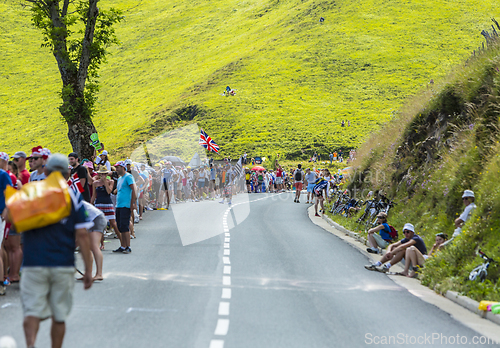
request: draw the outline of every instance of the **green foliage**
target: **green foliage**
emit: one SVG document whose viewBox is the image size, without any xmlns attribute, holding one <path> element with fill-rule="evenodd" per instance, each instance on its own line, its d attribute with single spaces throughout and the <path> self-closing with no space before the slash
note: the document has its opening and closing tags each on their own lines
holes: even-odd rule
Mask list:
<svg viewBox="0 0 500 348">
<path fill-rule="evenodd" d="M 477 300 L 500 300 L 499 282 L 500 270 L 498 263 L 491 264 L 486 282 L 480 283 L 467 280 L 470 271 L 484 261 L 475 254 L 479 248 L 496 260 L 500 262 L 500 190 L 498 183 L 500 168 L 499 120 L 500 116 L 499 100 L 500 92 L 500 43 L 490 44 L 489 49 L 469 61 L 465 68 L 456 70 L 436 91 L 424 98 L 415 98 L 398 117 L 399 132 L 390 124 L 371 139 L 358 151 L 360 157 L 355 165 L 356 171 L 364 175 L 352 176 L 348 186 L 353 190 L 382 189 L 399 203 L 390 211 L 389 222 L 400 230 L 405 222 L 413 223 L 429 248 L 434 242 L 435 234 L 442 232 L 452 235 L 454 228 L 454 221 L 464 208 L 461 197 L 463 190 L 472 189 L 475 193 L 477 208 L 459 235 L 452 244 L 426 261 L 422 279 L 424 284 L 441 292 L 452 290 L 463 293 Z M 332 217 L 355 231 L 355 224 L 342 218 Z M 393 135 L 394 142 L 390 144 L 375 141 Z"/>
<path fill-rule="evenodd" d="M 246 151 L 250 155 L 277 155 L 288 160 L 307 160 L 315 150 L 324 155 L 333 150 L 355 148 L 365 141 L 369 135 L 394 117 L 394 112 L 402 107 L 405 100 L 422 89 L 432 90 L 429 80 L 439 83 L 452 66 L 464 60 L 479 43 L 477 34 L 498 11 L 493 0 L 446 3 L 435 0 L 421 2 L 360 0 L 356 2 L 316 0 L 217 2 L 217 6 L 205 1 L 153 0 L 149 1 L 117 0 L 111 2 L 100 0 L 99 13 L 109 13 L 111 5 L 123 12 L 124 20 L 116 25 L 116 35 L 123 44 L 109 48 L 110 56 L 99 72 L 100 89 L 93 119 L 102 140 L 114 155 L 127 155 L 143 141 L 175 126 L 175 111 L 192 105 L 206 111 L 194 118 L 222 148 L 221 156 L 237 156 Z M 60 90 L 60 79 L 51 53 L 39 48 L 41 33 L 27 24 L 27 12 L 14 0 L 0 2 L 2 34 L 0 41 L 0 120 L 6 124 L 0 142 L 1 149 L 11 152 L 40 143 L 54 151 L 67 152 L 66 127 L 57 118 L 58 97 L 54 91 Z M 76 12 L 66 22 L 76 36 L 83 27 Z M 220 96 L 227 85 L 237 90 L 234 97 Z M 73 55 L 78 55 L 78 41 L 67 41 Z M 34 125 L 20 136 L 8 130 L 25 128 L 26 124 Z M 351 127 L 340 127 L 341 120 L 351 120 Z M 392 136 L 380 141 L 392 144 Z"/>
</svg>

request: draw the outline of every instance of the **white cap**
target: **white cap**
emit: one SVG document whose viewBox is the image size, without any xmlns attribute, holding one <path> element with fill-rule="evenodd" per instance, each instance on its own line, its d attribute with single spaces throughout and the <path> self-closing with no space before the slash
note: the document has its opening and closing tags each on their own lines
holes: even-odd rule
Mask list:
<svg viewBox="0 0 500 348">
<path fill-rule="evenodd" d="M 130 159 L 126 159 L 125 161 L 125 165 L 130 165 L 128 164 L 132 165 L 132 161 Z"/>
<path fill-rule="evenodd" d="M 409 230 L 413 232 L 415 232 L 414 225 L 410 223 L 406 223 L 403 228 L 403 232 L 405 230 Z"/>
<path fill-rule="evenodd" d="M 465 190 L 463 193 L 462 198 L 470 197 L 474 198 L 475 196 L 473 191 L 471 190 Z"/>
<path fill-rule="evenodd" d="M 103 150 L 103 152 L 99 155 L 106 155 L 107 157 L 108 153 L 107 150 Z"/>
</svg>

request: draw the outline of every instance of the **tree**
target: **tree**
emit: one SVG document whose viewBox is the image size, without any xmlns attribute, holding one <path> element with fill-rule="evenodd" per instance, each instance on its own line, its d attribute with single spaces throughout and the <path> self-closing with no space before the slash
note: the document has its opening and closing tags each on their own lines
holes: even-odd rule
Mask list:
<svg viewBox="0 0 500 348">
<path fill-rule="evenodd" d="M 33 25 L 42 30 L 44 40 L 42 47 L 50 48 L 57 62 L 62 81 L 62 88 L 61 92 L 62 104 L 58 109 L 68 126 L 68 136 L 74 152 L 78 153 L 81 158 L 91 158 L 95 152 L 90 144 L 90 135 L 96 132 L 92 119 L 99 89 L 98 80 L 98 71 L 101 64 L 105 62 L 108 48 L 114 44 L 118 44 L 113 25 L 124 19 L 120 11 L 112 8 L 107 11 L 100 10 L 97 6 L 98 0 L 25 0 L 31 4 L 32 18 Z"/>
</svg>

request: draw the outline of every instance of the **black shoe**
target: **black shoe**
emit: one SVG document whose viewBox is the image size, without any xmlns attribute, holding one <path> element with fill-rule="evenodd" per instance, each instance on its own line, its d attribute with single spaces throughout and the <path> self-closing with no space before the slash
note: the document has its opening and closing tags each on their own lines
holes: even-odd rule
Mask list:
<svg viewBox="0 0 500 348">
<path fill-rule="evenodd" d="M 122 252 L 122 253 L 127 254 L 131 253 L 132 251 L 130 247 L 125 248 Z"/>
<path fill-rule="evenodd" d="M 294 202 L 297 202 L 296 198 L 295 200 L 294 198 Z"/>
<path fill-rule="evenodd" d="M 124 252 L 122 251 L 127 250 L 121 246 L 117 249 L 112 251 L 115 252 Z"/>
</svg>

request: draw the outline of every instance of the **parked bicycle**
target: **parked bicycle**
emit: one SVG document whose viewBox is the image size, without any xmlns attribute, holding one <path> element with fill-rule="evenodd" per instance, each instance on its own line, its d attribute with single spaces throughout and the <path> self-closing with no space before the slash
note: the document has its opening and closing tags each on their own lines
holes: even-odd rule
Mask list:
<svg viewBox="0 0 500 348">
<path fill-rule="evenodd" d="M 496 262 L 495 260 L 489 257 L 483 252 L 479 249 L 478 253 L 480 257 L 484 259 L 485 261 L 480 265 L 475 268 L 470 272 L 469 277 L 468 279 L 472 281 L 479 280 L 480 282 L 484 282 L 486 278 L 487 274 L 487 271 L 489 267 L 491 262 Z"/>
</svg>

